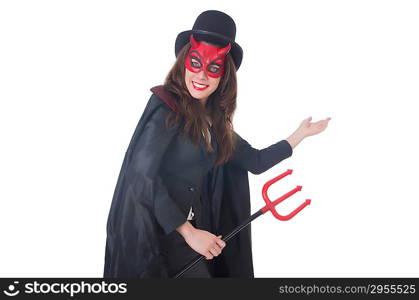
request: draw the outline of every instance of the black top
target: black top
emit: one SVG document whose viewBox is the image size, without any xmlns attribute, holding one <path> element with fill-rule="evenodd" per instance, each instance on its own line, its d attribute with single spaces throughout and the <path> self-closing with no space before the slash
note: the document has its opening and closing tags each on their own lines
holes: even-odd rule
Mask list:
<svg viewBox="0 0 419 300">
<path fill-rule="evenodd" d="M 161 170 L 163 179 L 164 178 L 168 179 L 162 181 L 165 183 L 171 185 L 168 181 L 172 181 L 173 177 L 172 170 L 175 170 L 177 175 L 183 179 L 182 175 L 183 171 L 187 174 L 194 173 L 194 180 L 189 182 L 190 184 L 189 191 L 196 194 L 191 203 L 186 203 L 183 207 L 188 206 L 187 215 L 184 217 L 186 222 L 192 206 L 193 220 L 197 221 L 196 226 L 201 229 L 201 225 L 197 217 L 201 215 L 201 209 L 202 205 L 201 200 L 202 191 L 205 177 L 214 166 L 218 153 L 218 144 L 216 140 L 213 127 L 209 126 L 209 132 L 211 136 L 211 144 L 214 151 L 212 152 L 207 151 L 204 137 L 202 136 L 199 148 L 186 136 L 181 136 L 180 132 L 176 135 L 178 140 L 172 143 L 169 147 L 170 151 L 165 154 L 164 159 L 173 163 L 173 164 L 162 166 Z M 186 148 L 190 151 L 185 151 L 185 144 L 189 146 Z"/>
</svg>

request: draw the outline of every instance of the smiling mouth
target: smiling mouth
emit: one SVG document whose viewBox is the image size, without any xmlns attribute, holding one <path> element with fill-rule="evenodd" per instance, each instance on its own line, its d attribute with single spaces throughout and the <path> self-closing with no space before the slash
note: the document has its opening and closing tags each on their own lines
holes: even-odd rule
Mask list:
<svg viewBox="0 0 419 300">
<path fill-rule="evenodd" d="M 200 84 L 193 81 L 192 80 L 192 84 L 195 89 L 199 90 L 203 90 L 207 88 L 208 87 L 210 86 L 208 85 Z"/>
</svg>

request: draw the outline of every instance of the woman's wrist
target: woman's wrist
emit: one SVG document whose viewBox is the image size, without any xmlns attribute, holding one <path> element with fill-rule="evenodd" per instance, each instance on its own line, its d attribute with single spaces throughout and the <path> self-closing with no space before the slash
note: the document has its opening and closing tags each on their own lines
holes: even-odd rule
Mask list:
<svg viewBox="0 0 419 300">
<path fill-rule="evenodd" d="M 185 223 L 176 228 L 176 232 L 177 230 L 185 239 L 191 235 L 195 229 L 192 224 L 188 221 L 185 222 Z"/>
<path fill-rule="evenodd" d="M 286 139 L 292 148 L 293 150 L 304 138 L 304 137 L 298 130 L 296 131 Z"/>
</svg>

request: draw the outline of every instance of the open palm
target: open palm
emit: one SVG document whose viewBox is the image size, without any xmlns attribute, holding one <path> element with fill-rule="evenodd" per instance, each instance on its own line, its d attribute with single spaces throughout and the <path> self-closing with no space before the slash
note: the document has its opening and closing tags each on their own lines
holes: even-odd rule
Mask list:
<svg viewBox="0 0 419 300">
<path fill-rule="evenodd" d="M 308 119 L 303 120 L 298 129 L 302 134 L 305 137 L 315 135 L 323 131 L 327 128 L 329 120 L 331 119 L 330 117 L 326 119 L 315 122 L 310 122 L 312 119 L 312 117 L 306 118 Z"/>
</svg>

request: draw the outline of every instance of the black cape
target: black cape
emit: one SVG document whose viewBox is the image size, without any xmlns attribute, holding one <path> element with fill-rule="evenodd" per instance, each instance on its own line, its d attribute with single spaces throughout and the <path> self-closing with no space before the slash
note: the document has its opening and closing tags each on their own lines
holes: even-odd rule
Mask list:
<svg viewBox="0 0 419 300">
<path fill-rule="evenodd" d="M 152 211 L 147 205 L 143 205 L 140 209 L 123 207 L 129 196 L 141 202 L 143 199 L 152 198 L 153 188 L 148 181 L 133 175 L 130 171 L 130 163 L 137 144 L 142 142 L 141 136 L 145 125 L 152 115 L 160 105 L 167 105 L 174 111 L 175 105 L 173 96 L 161 86 L 150 89 L 153 93 L 152 97 L 157 97 L 162 101 L 153 101 L 149 100 L 137 125 L 125 155 L 114 193 L 108 218 L 104 273 L 104 278 L 115 277 L 123 277 L 160 278 L 169 276 L 165 267 L 159 259 L 160 246 L 158 240 L 158 225 Z M 248 175 L 248 171 L 229 163 L 215 166 L 204 179 L 202 211 L 208 212 L 204 216 L 211 232 L 216 235 L 226 235 L 244 220 L 250 216 L 250 199 Z M 251 243 L 251 228 L 250 224 L 228 242 L 220 255 L 214 258 L 214 277 L 254 278 Z"/>
</svg>

